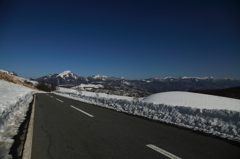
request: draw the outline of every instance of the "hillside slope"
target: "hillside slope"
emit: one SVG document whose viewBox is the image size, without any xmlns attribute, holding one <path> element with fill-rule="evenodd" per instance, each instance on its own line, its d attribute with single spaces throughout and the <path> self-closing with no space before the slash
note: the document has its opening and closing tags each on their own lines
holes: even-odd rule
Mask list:
<svg viewBox="0 0 240 159">
<path fill-rule="evenodd" d="M 2 80 L 10 82 L 16 84 L 24 86 L 30 88 L 34 90 L 40 91 L 42 90 L 39 90 L 36 88 L 30 85 L 19 80 L 13 76 L 7 73 L 9 72 L 1 70 L 0 71 L 0 79 L 2 79 Z"/>
<path fill-rule="evenodd" d="M 231 98 L 240 99 L 240 86 L 236 87 L 234 87 L 222 89 L 218 89 L 206 90 L 200 90 L 192 91 L 190 92 L 200 93 L 212 95 L 222 96 L 223 97 L 227 97 Z"/>
</svg>

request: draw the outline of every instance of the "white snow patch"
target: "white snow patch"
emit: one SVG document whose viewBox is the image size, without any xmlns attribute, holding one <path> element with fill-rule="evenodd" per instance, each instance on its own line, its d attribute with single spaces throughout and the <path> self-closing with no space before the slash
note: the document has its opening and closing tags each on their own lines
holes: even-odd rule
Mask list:
<svg viewBox="0 0 240 159">
<path fill-rule="evenodd" d="M 236 99 L 229 98 L 216 96 L 203 94 L 187 92 L 177 91 L 173 91 L 175 92 L 167 92 L 154 94 L 144 98 L 142 101 L 144 102 L 148 102 L 156 104 L 162 104 L 174 106 L 183 106 L 195 108 L 204 109 L 223 109 L 235 111 L 240 111 L 240 100 Z"/>
<path fill-rule="evenodd" d="M 91 78 L 96 79 L 100 78 L 101 79 L 106 80 L 108 77 L 104 75 L 100 75 L 99 74 L 91 76 L 90 75 Z"/>
<path fill-rule="evenodd" d="M 100 84 L 80 84 L 80 85 L 72 87 L 71 88 L 71 89 L 84 90 L 91 90 L 93 88 L 104 88 L 104 86 Z"/>
<path fill-rule="evenodd" d="M 122 83 L 126 85 L 130 85 L 130 83 L 126 81 L 122 81 Z"/>
<path fill-rule="evenodd" d="M 24 81 L 31 83 L 32 83 L 33 86 L 37 86 L 38 85 L 38 81 L 31 80 L 26 78 L 21 77 L 12 75 L 12 76 L 16 78 L 22 82 L 26 82 Z"/>
<path fill-rule="evenodd" d="M 82 96 L 96 97 L 107 98 L 118 99 L 129 100 L 129 101 L 133 100 L 133 97 L 122 96 L 114 95 L 103 93 L 98 93 L 86 91 L 79 91 L 72 89 L 65 88 L 61 87 L 58 87 L 60 88 L 56 91 L 55 91 L 56 93 L 69 94 L 84 95 Z"/>
<path fill-rule="evenodd" d="M 14 141 L 12 138 L 18 133 L 18 129 L 21 123 L 24 121 L 26 113 L 28 109 L 29 105 L 33 98 L 32 94 L 38 91 L 35 91 L 27 87 L 15 84 L 2 80 L 0 80 L 0 159 L 11 158 L 12 157 L 8 154 L 12 145 Z"/>
<path fill-rule="evenodd" d="M 203 79 L 201 80 L 208 79 L 213 79 L 215 78 L 211 76 L 209 77 L 188 77 L 184 76 L 179 78 L 184 79 Z"/>
<path fill-rule="evenodd" d="M 62 87 L 58 87 L 58 91 L 61 92 L 72 93 L 76 93 L 77 95 L 79 91 L 72 89 Z"/>
</svg>

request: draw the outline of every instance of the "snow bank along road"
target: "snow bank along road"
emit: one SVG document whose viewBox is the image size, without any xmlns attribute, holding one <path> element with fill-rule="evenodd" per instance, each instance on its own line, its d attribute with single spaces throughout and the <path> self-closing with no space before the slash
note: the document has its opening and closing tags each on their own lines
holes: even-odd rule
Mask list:
<svg viewBox="0 0 240 159">
<path fill-rule="evenodd" d="M 240 150 L 239 143 L 224 140 L 217 138 L 196 133 L 190 130 L 186 130 L 134 116 L 114 111 L 100 107 L 84 103 L 53 94 L 36 94 L 36 98 L 33 133 L 31 158 L 35 159 L 52 158 L 62 159 L 69 158 L 73 159 L 78 158 L 135 158 L 139 159 L 142 158 L 181 158 L 183 159 L 192 158 L 196 159 L 209 158 L 227 159 L 225 158 L 240 159 Z"/>
</svg>

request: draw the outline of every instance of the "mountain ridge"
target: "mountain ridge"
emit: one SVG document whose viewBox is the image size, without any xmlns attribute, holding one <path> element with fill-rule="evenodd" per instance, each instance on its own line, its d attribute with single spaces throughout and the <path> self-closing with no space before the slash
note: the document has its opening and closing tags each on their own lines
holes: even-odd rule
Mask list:
<svg viewBox="0 0 240 159">
<path fill-rule="evenodd" d="M 62 86 L 67 87 L 71 87 L 76 86 L 82 84 L 102 84 L 106 88 L 114 90 L 124 90 L 122 91 L 137 90 L 143 92 L 155 93 L 159 92 L 172 91 L 182 91 L 197 90 L 216 89 L 220 89 L 238 86 L 240 86 L 240 80 L 230 79 L 231 78 L 220 79 L 212 77 L 213 76 L 207 77 L 194 77 L 192 76 L 188 77 L 184 76 L 176 78 L 177 77 L 154 78 L 150 78 L 138 80 L 131 80 L 121 77 L 120 78 L 116 77 L 110 77 L 103 75 L 98 74 L 86 77 L 79 76 L 74 73 L 70 71 L 65 71 L 59 74 L 52 74 L 41 77 L 35 80 L 40 81 L 44 80 L 45 82 L 50 83 L 54 82 Z M 94 89 L 92 90 L 100 92 L 104 90 L 99 88 L 100 89 Z"/>
<path fill-rule="evenodd" d="M 211 76 L 195 77 L 197 76 L 183 76 L 177 77 L 167 76 L 169 77 L 159 78 L 153 77 L 149 78 L 139 79 L 140 80 L 155 79 L 159 80 L 174 79 L 226 79 L 233 80 L 237 80 L 239 79 L 225 78 L 215 78 Z M 89 77 L 84 77 L 85 78 L 102 79 L 108 78 L 123 79 L 128 80 L 127 78 L 123 77 L 115 77 L 111 76 L 111 77 L 104 75 L 98 74 L 94 74 L 96 75 L 87 76 Z M 72 72 L 68 70 L 66 71 L 61 72 L 63 73 L 55 74 L 50 74 L 42 77 L 44 77 L 53 75 L 57 75 L 63 77 L 61 76 L 65 76 L 69 74 L 74 74 L 74 75 L 79 77 L 83 77 L 83 76 L 79 76 Z M 132 79 L 134 80 L 130 80 L 132 81 L 139 80 L 137 79 Z M 40 78 L 36 78 L 38 79 L 42 78 L 41 76 Z"/>
</svg>

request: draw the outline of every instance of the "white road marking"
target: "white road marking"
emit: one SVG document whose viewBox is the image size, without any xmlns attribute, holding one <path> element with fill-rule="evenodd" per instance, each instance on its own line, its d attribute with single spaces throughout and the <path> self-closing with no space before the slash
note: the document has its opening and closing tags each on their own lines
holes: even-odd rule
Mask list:
<svg viewBox="0 0 240 159">
<path fill-rule="evenodd" d="M 53 96 L 49 96 L 52 98 L 53 98 Z"/>
<path fill-rule="evenodd" d="M 182 159 L 177 156 L 172 154 L 171 153 L 164 150 L 154 145 L 150 144 L 147 144 L 149 145 L 145 145 L 148 147 L 166 156 L 170 158 L 171 159 Z"/>
<path fill-rule="evenodd" d="M 62 101 L 61 100 L 56 98 L 56 100 L 61 101 L 59 102 L 64 102 Z"/>
<path fill-rule="evenodd" d="M 94 116 L 82 110 L 71 105 L 71 107 L 81 112 L 90 117 L 94 117 Z"/>
</svg>

